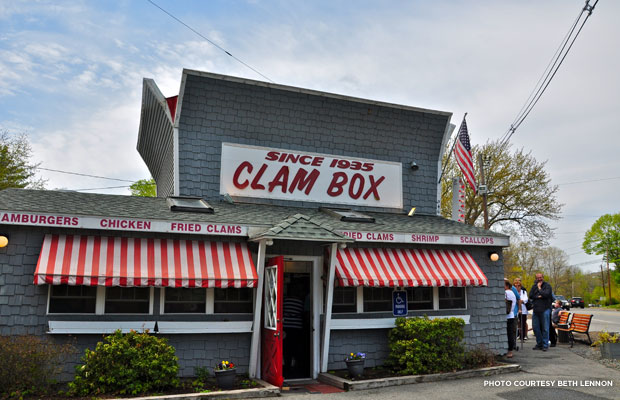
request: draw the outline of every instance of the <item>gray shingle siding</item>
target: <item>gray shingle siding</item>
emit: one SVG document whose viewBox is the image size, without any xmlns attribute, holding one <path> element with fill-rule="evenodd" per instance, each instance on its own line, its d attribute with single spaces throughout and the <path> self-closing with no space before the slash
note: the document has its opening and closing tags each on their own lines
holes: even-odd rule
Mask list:
<svg viewBox="0 0 620 400">
<path fill-rule="evenodd" d="M 187 74 L 179 121 L 179 190 L 182 195 L 202 196 L 208 199 L 219 198 L 219 168 L 222 142 L 234 143 L 399 162 L 403 165 L 403 198 L 405 207 L 416 206 L 419 212 L 436 213 L 437 161 L 449 115 L 437 114 L 299 92 Z M 291 205 L 291 202 L 258 200 L 252 201 Z M 413 160 L 421 167 L 414 172 L 408 167 Z"/>
<path fill-rule="evenodd" d="M 148 168 L 157 185 L 157 196 L 162 197 L 172 195 L 174 191 L 174 168 L 173 127 L 168 106 L 166 100 L 152 80 L 145 79 L 143 85 L 143 92 L 139 134 L 137 148 Z"/>
</svg>

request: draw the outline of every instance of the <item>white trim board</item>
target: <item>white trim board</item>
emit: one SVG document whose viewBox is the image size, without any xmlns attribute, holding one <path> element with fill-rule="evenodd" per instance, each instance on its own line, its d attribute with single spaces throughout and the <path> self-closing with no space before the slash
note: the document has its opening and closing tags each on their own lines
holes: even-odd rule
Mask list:
<svg viewBox="0 0 620 400">
<path fill-rule="evenodd" d="M 375 318 L 373 319 L 332 319 L 330 328 L 333 330 L 349 330 L 372 329 L 377 329 L 394 328 L 396 318 Z M 428 319 L 443 318 L 462 318 L 465 322 L 465 324 L 469 324 L 470 319 L 470 315 L 444 315 L 440 316 L 429 316 Z"/>
<path fill-rule="evenodd" d="M 252 321 L 189 321 L 185 322 L 173 321 L 158 321 L 158 334 L 180 334 L 203 333 L 248 333 L 252 332 Z"/>
<path fill-rule="evenodd" d="M 127 333 L 132 330 L 139 331 L 141 332 L 147 330 L 153 332 L 155 327 L 155 321 L 48 321 L 49 329 L 48 334 L 111 334 L 120 329 L 122 333 Z"/>
</svg>

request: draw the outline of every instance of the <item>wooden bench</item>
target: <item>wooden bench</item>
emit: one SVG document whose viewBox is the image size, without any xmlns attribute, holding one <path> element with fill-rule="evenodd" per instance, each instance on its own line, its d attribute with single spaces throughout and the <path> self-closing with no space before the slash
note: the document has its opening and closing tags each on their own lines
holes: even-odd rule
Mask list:
<svg viewBox="0 0 620 400">
<path fill-rule="evenodd" d="M 570 313 L 566 311 L 560 311 L 559 316 L 559 321 L 557 325 L 559 326 L 562 325 L 568 325 L 569 323 Z"/>
<path fill-rule="evenodd" d="M 568 332 L 569 340 L 572 348 L 574 344 L 574 333 L 586 334 L 591 345 L 592 343 L 591 339 L 589 335 L 589 330 L 592 318 L 592 314 L 580 314 L 574 313 L 569 323 L 567 328 L 557 327 L 558 331 L 563 331 Z"/>
</svg>

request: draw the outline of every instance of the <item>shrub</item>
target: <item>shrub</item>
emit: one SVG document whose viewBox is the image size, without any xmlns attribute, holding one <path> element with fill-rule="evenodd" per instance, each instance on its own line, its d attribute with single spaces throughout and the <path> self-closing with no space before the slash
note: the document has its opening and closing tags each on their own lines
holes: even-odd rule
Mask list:
<svg viewBox="0 0 620 400">
<path fill-rule="evenodd" d="M 389 339 L 390 353 L 385 364 L 401 375 L 424 374 L 458 370 L 462 365 L 464 354 L 464 349 L 462 342 L 464 335 L 464 321 L 459 318 L 439 318 L 431 320 L 427 317 L 403 318 L 396 318 L 396 327 L 389 332 Z"/>
<path fill-rule="evenodd" d="M 464 354 L 464 359 L 463 366 L 465 369 L 482 368 L 488 367 L 496 365 L 496 355 L 487 347 L 483 345 L 479 345 L 477 346 L 466 350 Z"/>
<path fill-rule="evenodd" d="M 63 363 L 76 349 L 70 344 L 57 344 L 45 339 L 29 335 L 23 336 L 0 336 L 0 393 L 12 397 L 21 397 L 25 395 L 43 394 L 48 391 L 51 384 L 55 383 L 55 377 L 61 372 Z"/>
<path fill-rule="evenodd" d="M 98 342 L 94 351 L 86 349 L 81 361 L 85 364 L 76 367 L 76 375 L 74 381 L 69 384 L 70 393 L 74 395 L 83 395 L 109 393 L 129 394 L 134 395 L 154 390 L 177 386 L 179 382 L 177 375 L 178 371 L 178 359 L 175 355 L 175 349 L 167 343 L 166 339 L 152 336 L 147 333 L 138 333 L 134 331 L 124 335 L 118 329 L 114 334 L 104 337 L 104 342 Z"/>
</svg>

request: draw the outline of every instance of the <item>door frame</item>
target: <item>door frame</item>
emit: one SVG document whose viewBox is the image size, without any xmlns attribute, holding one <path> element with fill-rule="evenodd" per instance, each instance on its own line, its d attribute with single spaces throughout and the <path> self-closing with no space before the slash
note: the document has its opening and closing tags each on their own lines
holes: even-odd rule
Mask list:
<svg viewBox="0 0 620 400">
<path fill-rule="evenodd" d="M 312 316 L 311 325 L 312 329 L 311 334 L 311 343 L 310 354 L 311 366 L 310 370 L 312 379 L 317 379 L 320 371 L 320 362 L 321 348 L 320 344 L 321 332 L 321 312 L 323 308 L 323 287 L 321 278 L 322 274 L 323 256 L 310 256 L 288 255 L 277 254 L 283 256 L 285 261 L 301 261 L 312 262 L 311 272 L 311 294 Z M 267 258 L 273 257 L 278 255 L 269 255 Z"/>
</svg>

